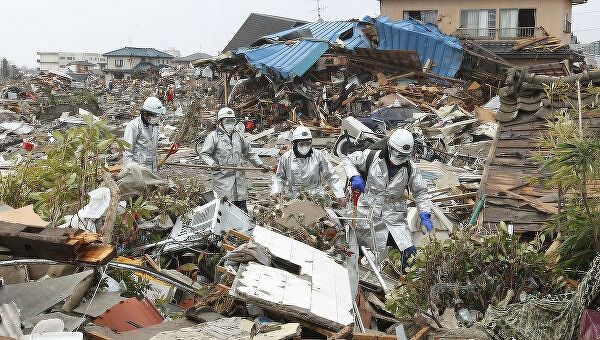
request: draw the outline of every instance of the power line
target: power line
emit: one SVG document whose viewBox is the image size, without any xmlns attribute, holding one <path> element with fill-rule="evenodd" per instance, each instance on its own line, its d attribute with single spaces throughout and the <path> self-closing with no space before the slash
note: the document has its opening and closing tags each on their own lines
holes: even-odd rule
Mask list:
<svg viewBox="0 0 600 340">
<path fill-rule="evenodd" d="M 597 13 L 600 12 L 600 10 L 591 10 L 593 11 L 589 11 L 574 13 L 572 13 L 573 16 L 583 14 Z"/>
<path fill-rule="evenodd" d="M 600 30 L 600 27 L 596 27 L 594 28 L 589 28 L 585 29 L 573 30 L 573 32 L 591 31 L 596 30 Z"/>
</svg>

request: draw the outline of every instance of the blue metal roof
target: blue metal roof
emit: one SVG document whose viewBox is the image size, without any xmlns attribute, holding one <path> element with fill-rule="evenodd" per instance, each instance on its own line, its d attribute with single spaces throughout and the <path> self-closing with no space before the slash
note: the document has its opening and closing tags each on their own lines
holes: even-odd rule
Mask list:
<svg viewBox="0 0 600 340">
<path fill-rule="evenodd" d="M 317 39 L 326 41 L 336 43 L 339 37 L 344 33 L 351 33 L 351 35 L 344 34 L 342 40 L 345 48 L 352 50 L 356 47 L 370 48 L 371 46 L 369 40 L 359 28 L 361 22 L 355 21 L 320 21 L 299 26 L 291 29 L 265 36 L 264 38 L 277 40 L 294 32 L 298 32 L 306 30 L 310 30 L 313 39 Z"/>
<path fill-rule="evenodd" d="M 278 43 L 265 45 L 250 49 L 238 49 L 235 54 L 243 54 L 251 65 L 265 73 L 273 72 L 285 79 L 289 79 L 297 76 L 301 76 L 327 51 L 329 47 L 328 43 L 320 41 L 302 40 L 292 44 Z"/>
<path fill-rule="evenodd" d="M 429 58 L 433 63 L 432 72 L 447 77 L 454 77 L 461 66 L 463 53 L 461 44 L 457 38 L 445 35 L 434 25 L 430 24 L 424 24 L 419 21 L 412 20 L 389 21 L 388 17 L 380 17 L 376 19 L 376 27 L 379 40 L 378 49 L 389 50 L 417 50 L 422 67 Z"/>
</svg>

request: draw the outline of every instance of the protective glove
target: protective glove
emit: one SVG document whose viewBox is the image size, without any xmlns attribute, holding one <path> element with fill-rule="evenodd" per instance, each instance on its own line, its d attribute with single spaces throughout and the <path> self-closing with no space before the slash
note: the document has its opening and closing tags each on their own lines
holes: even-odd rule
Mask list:
<svg viewBox="0 0 600 340">
<path fill-rule="evenodd" d="M 221 170 L 220 166 L 217 164 L 213 164 L 211 168 L 213 171 L 217 171 Z"/>
<path fill-rule="evenodd" d="M 433 226 L 430 218 L 431 216 L 432 215 L 428 212 L 420 212 L 419 214 L 421 221 L 421 225 L 425 227 L 428 232 L 430 232 L 433 230 Z"/>
<path fill-rule="evenodd" d="M 279 201 L 280 200 L 282 195 L 280 194 L 282 193 L 275 193 L 271 195 L 272 199 L 276 201 Z"/>
<path fill-rule="evenodd" d="M 266 173 L 270 172 L 273 170 L 270 167 L 264 164 L 263 164 L 259 167 L 261 168 L 261 172 Z"/>
<path fill-rule="evenodd" d="M 417 251 L 415 246 L 414 245 L 409 247 L 402 251 L 402 271 L 405 272 L 405 270 L 408 266 L 412 264 Z"/>
<path fill-rule="evenodd" d="M 365 182 L 361 176 L 360 175 L 356 175 L 350 178 L 351 186 L 352 190 L 356 190 L 362 192 L 364 192 L 365 186 Z"/>
</svg>

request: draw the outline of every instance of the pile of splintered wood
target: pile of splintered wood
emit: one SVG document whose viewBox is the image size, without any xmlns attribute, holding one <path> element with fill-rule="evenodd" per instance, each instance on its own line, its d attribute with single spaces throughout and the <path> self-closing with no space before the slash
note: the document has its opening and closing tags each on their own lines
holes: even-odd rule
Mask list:
<svg viewBox="0 0 600 340">
<path fill-rule="evenodd" d="M 512 49 L 514 51 L 526 51 L 549 52 L 554 52 L 559 49 L 567 45 L 560 42 L 560 39 L 554 36 L 545 36 L 541 37 L 537 37 L 529 38 L 518 40 L 516 44 Z"/>
</svg>

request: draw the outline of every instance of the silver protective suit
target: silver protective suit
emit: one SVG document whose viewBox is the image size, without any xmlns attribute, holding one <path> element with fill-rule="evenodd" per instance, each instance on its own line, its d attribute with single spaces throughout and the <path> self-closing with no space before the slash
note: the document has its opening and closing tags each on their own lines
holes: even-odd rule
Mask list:
<svg viewBox="0 0 600 340">
<path fill-rule="evenodd" d="M 131 146 L 123 151 L 123 158 L 124 166 L 134 163 L 149 169 L 155 174 L 157 171 L 157 157 L 158 135 L 159 130 L 157 125 L 145 124 L 140 117 L 138 117 L 128 122 L 124 131 L 124 140 Z"/>
<path fill-rule="evenodd" d="M 239 131 L 234 130 L 230 137 L 220 126 L 206 137 L 201 152 L 201 157 L 204 162 L 209 165 L 234 166 L 242 166 L 242 161 L 245 159 L 249 161 L 255 166 L 261 166 L 262 162 L 260 158 L 252 149 L 249 142 L 245 140 Z M 219 198 L 226 198 L 231 201 L 243 201 L 248 199 L 245 171 L 235 170 L 221 170 L 213 173 L 212 183 L 214 191 Z"/>
<path fill-rule="evenodd" d="M 296 157 L 293 150 L 289 150 L 282 155 L 278 162 L 277 171 L 273 178 L 273 182 L 271 194 L 283 194 L 293 198 L 298 197 L 301 192 L 305 192 L 311 195 L 319 195 L 324 196 L 324 191 L 322 179 L 327 183 L 332 190 L 336 198 L 340 198 L 345 197 L 344 189 L 344 185 L 331 164 L 322 152 L 313 148 L 312 153 L 309 157 Z"/>
<path fill-rule="evenodd" d="M 367 172 L 366 165 L 368 155 L 371 150 L 357 151 L 343 158 L 342 163 L 348 178 L 359 175 L 359 170 L 367 173 L 365 192 L 360 195 L 357 206 L 357 213 L 358 217 L 368 218 L 374 224 L 375 234 L 375 245 L 378 252 L 384 252 L 389 232 L 401 251 L 413 245 L 411 234 L 408 228 L 407 219 L 407 206 L 404 196 L 405 189 L 408 185 L 418 208 L 419 212 L 430 212 L 430 196 L 427 189 L 427 184 L 414 164 L 411 162 L 412 171 L 409 179 L 407 167 L 403 167 L 389 180 L 387 162 L 379 156 L 381 151 L 377 152 L 370 167 Z M 362 220 L 357 223 L 357 236 L 359 244 L 369 247 L 373 247 L 370 228 L 370 222 Z"/>
</svg>

